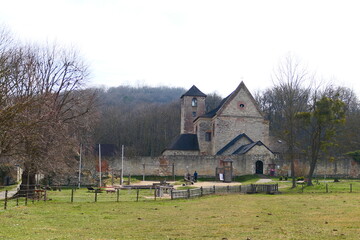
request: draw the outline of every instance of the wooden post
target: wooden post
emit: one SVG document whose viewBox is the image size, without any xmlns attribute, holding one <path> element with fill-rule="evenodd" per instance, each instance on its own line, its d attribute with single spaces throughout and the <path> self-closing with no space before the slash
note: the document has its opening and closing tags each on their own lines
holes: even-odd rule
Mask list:
<svg viewBox="0 0 360 240">
<path fill-rule="evenodd" d="M 137 188 L 137 197 L 136 201 L 138 202 L 139 196 L 139 188 Z"/>
<path fill-rule="evenodd" d="M 95 191 L 95 202 L 97 202 L 97 193 L 98 193 L 96 189 Z"/>
<path fill-rule="evenodd" d="M 44 195 L 44 200 L 46 203 L 47 199 L 47 190 L 45 188 Z"/>
<path fill-rule="evenodd" d="M 17 196 L 16 201 L 16 206 L 19 206 L 19 196 Z"/>
<path fill-rule="evenodd" d="M 352 184 L 350 184 L 350 193 L 352 193 Z"/>
<path fill-rule="evenodd" d="M 119 202 L 119 195 L 120 189 L 117 189 L 117 202 Z"/>
<path fill-rule="evenodd" d="M 190 189 L 187 189 L 187 197 L 189 200 L 190 196 Z"/>
<path fill-rule="evenodd" d="M 145 167 L 145 162 L 143 165 L 143 181 L 145 181 L 145 170 L 146 172 Z"/>
<path fill-rule="evenodd" d="M 230 186 L 228 184 L 227 189 L 227 193 L 231 192 L 230 191 Z"/>
<path fill-rule="evenodd" d="M 173 190 L 172 188 L 170 194 L 171 192 L 171 200 L 173 200 Z"/>
<path fill-rule="evenodd" d="M 4 208 L 6 211 L 7 208 L 7 202 L 8 190 L 6 190 L 5 193 Z"/>
<path fill-rule="evenodd" d="M 200 187 L 200 195 L 202 198 L 203 194 L 203 187 Z"/>
<path fill-rule="evenodd" d="M 239 185 L 239 193 L 241 193 L 241 185 Z"/>
<path fill-rule="evenodd" d="M 304 191 L 304 182 L 302 185 L 302 194 Z"/>
<path fill-rule="evenodd" d="M 72 187 L 71 192 L 71 203 L 73 203 L 74 189 Z"/>
<path fill-rule="evenodd" d="M 216 191 L 215 186 L 214 184 L 213 189 L 213 190 L 214 195 Z"/>
<path fill-rule="evenodd" d="M 175 181 L 175 165 L 176 164 L 172 163 L 172 169 L 173 181 Z"/>
<path fill-rule="evenodd" d="M 328 184 L 326 182 L 326 193 L 328 193 Z"/>
<path fill-rule="evenodd" d="M 154 199 L 156 202 L 157 194 L 157 187 L 155 185 L 154 192 Z"/>
</svg>

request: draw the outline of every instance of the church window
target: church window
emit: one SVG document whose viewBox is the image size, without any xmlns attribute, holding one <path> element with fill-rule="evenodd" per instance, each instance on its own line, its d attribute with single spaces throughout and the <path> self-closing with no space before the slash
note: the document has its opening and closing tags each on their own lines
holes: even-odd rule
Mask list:
<svg viewBox="0 0 360 240">
<path fill-rule="evenodd" d="M 239 108 L 244 108 L 245 106 L 245 105 L 241 103 L 239 106 L 241 107 Z"/>
<path fill-rule="evenodd" d="M 206 132 L 205 135 L 205 141 L 211 141 L 211 132 Z"/>
<path fill-rule="evenodd" d="M 193 98 L 192 101 L 191 105 L 192 103 L 192 107 L 197 107 L 197 98 Z"/>
<path fill-rule="evenodd" d="M 196 112 L 192 112 L 192 116 L 195 117 L 196 117 Z"/>
</svg>

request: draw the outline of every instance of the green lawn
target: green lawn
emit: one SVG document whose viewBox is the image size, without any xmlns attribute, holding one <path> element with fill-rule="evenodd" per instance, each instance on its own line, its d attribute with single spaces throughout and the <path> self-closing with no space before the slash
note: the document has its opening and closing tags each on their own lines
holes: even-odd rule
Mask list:
<svg viewBox="0 0 360 240">
<path fill-rule="evenodd" d="M 224 239 L 356 239 L 360 239 L 360 193 L 302 193 L 290 193 L 275 195 L 252 194 L 246 195 L 235 194 L 231 195 L 211 196 L 187 200 L 163 200 L 159 201 L 147 200 L 135 201 L 136 192 L 123 191 L 119 197 L 129 197 L 128 201 L 108 201 L 90 202 L 84 201 L 69 203 L 68 195 L 70 190 L 53 193 L 53 200 L 47 202 L 41 201 L 24 206 L 23 201 L 18 207 L 12 206 L 7 210 L 0 210 L 0 239 Z M 110 197 L 110 194 L 102 193 L 101 198 Z M 78 195 L 91 194 L 86 192 L 77 192 Z M 67 196 L 62 199 L 62 194 Z"/>
</svg>

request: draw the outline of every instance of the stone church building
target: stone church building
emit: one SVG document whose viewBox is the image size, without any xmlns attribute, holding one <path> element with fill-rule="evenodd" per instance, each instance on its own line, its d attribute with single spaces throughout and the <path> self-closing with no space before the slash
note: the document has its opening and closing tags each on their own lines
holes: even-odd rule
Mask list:
<svg viewBox="0 0 360 240">
<path fill-rule="evenodd" d="M 231 160 L 236 165 L 237 156 L 251 156 L 252 161 L 247 163 L 253 166 L 249 173 L 269 173 L 270 169 L 274 169 L 276 156 L 269 146 L 269 123 L 264 118 L 253 97 L 243 82 L 227 97 L 222 101 L 218 107 L 205 114 L 205 103 L 206 95 L 199 90 L 196 86 L 191 87 L 188 91 L 181 96 L 181 127 L 180 134 L 169 146 L 163 153 L 164 157 L 173 155 L 180 156 L 192 155 L 203 156 L 219 156 L 217 157 L 226 156 L 226 160 Z M 219 161 L 219 167 L 221 167 L 221 161 Z"/>
<path fill-rule="evenodd" d="M 124 163 L 124 174 L 141 175 L 145 176 L 149 175 L 172 176 L 179 176 L 196 171 L 202 176 L 214 176 L 219 177 L 223 173 L 225 181 L 230 181 L 233 176 L 253 174 L 264 174 L 280 176 L 290 176 L 290 163 L 285 154 L 287 146 L 283 142 L 269 135 L 269 123 L 264 117 L 253 97 L 242 81 L 238 87 L 215 108 L 211 112 L 206 112 L 205 103 L 206 95 L 196 87 L 192 87 L 180 97 L 181 105 L 181 126 L 180 133 L 158 157 L 136 157 L 126 159 Z M 344 158 L 331 162 L 326 159 L 319 159 L 315 172 L 316 176 L 360 177 L 360 165 L 350 158 Z M 295 176 L 307 176 L 309 164 L 308 159 L 295 159 Z M 111 167 L 120 170 L 119 161 L 115 161 Z"/>
</svg>

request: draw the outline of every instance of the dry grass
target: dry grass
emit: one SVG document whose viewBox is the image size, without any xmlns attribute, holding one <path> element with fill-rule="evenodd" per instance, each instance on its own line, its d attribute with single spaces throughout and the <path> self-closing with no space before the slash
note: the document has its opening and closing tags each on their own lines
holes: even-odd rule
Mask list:
<svg viewBox="0 0 360 240">
<path fill-rule="evenodd" d="M 0 212 L 0 239 L 360 239 L 360 195 L 356 193 L 344 193 L 338 194 L 330 193 L 327 194 L 239 195 L 211 196 L 188 200 L 179 200 L 127 202 L 69 203 L 54 202 L 30 204 L 26 207 L 14 207 L 9 210 Z"/>
</svg>

